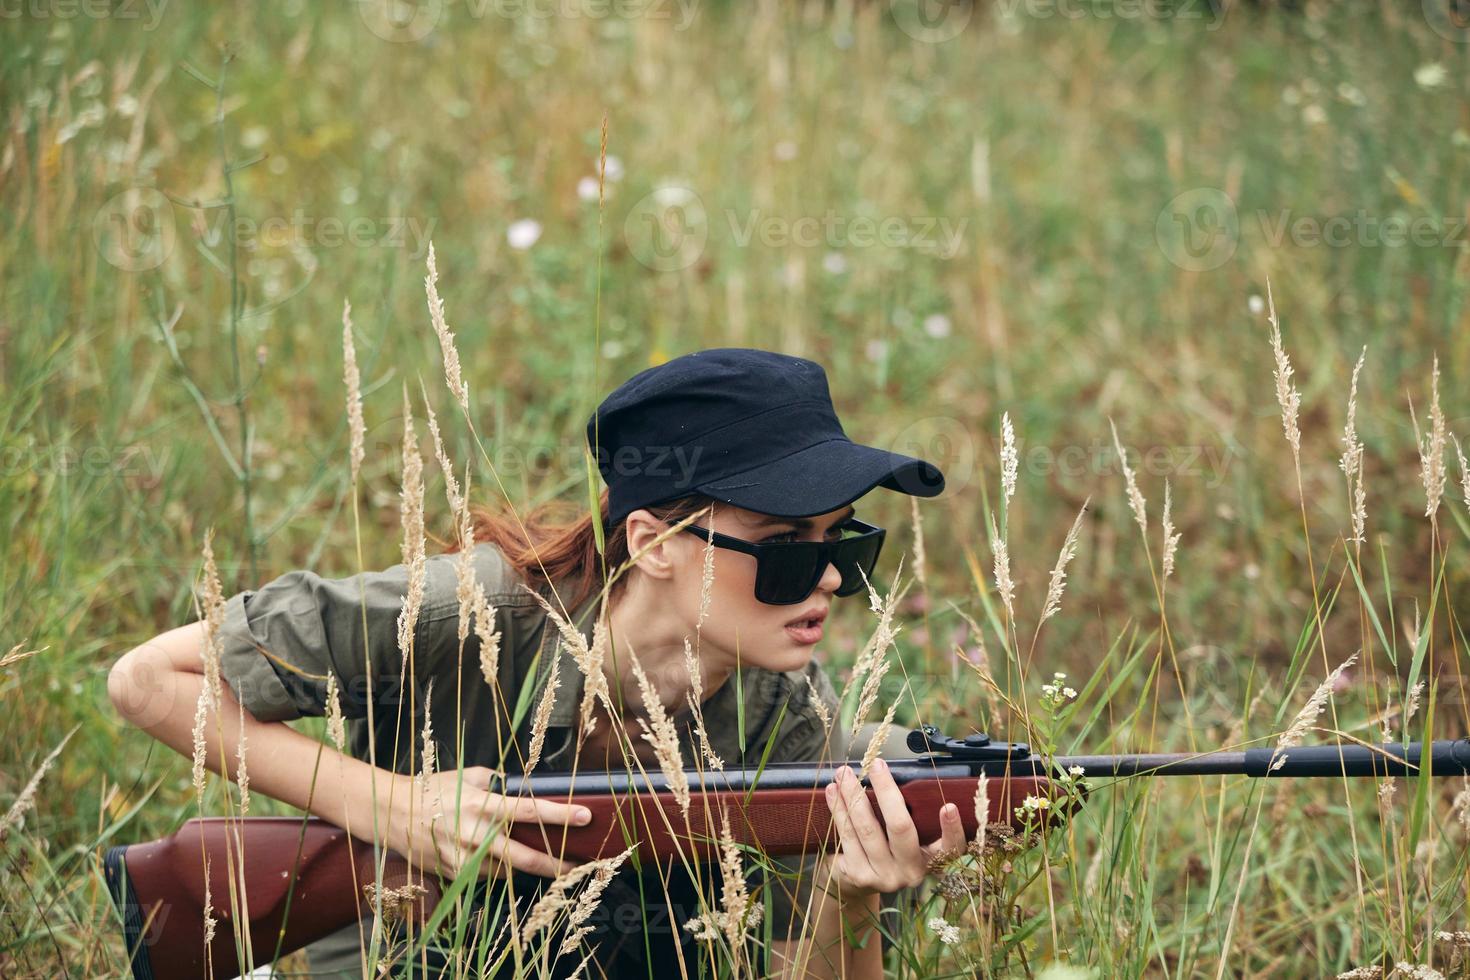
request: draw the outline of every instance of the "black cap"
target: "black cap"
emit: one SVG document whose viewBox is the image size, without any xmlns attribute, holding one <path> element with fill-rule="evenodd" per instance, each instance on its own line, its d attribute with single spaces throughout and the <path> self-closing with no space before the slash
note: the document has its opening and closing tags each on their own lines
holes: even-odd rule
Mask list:
<svg viewBox="0 0 1470 980">
<path fill-rule="evenodd" d="M 825 372 L 819 363 L 803 358 L 752 348 L 713 348 L 684 355 L 636 374 L 608 395 L 588 422 L 587 439 L 609 491 L 609 525 L 618 523 L 634 510 L 696 493 L 763 514 L 786 517 L 816 516 L 841 508 L 878 486 L 919 497 L 935 497 L 944 489 L 944 474 L 930 462 L 853 442 L 846 436 L 832 406 Z"/>
</svg>

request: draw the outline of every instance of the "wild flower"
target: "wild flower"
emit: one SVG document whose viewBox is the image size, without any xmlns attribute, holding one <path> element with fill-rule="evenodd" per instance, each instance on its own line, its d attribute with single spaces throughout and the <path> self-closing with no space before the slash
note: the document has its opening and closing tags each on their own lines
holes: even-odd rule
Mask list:
<svg viewBox="0 0 1470 980">
<path fill-rule="evenodd" d="M 934 916 L 927 921 L 928 928 L 936 934 L 942 943 L 948 945 L 958 944 L 961 940 L 961 930 L 954 924 L 950 923 L 942 917 Z"/>
</svg>

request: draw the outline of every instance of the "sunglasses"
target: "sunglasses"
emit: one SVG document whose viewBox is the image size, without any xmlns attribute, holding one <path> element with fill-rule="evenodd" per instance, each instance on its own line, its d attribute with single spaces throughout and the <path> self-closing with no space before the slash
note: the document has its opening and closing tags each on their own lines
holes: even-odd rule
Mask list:
<svg viewBox="0 0 1470 980">
<path fill-rule="evenodd" d="M 870 579 L 887 531 L 851 517 L 834 527 L 849 535 L 835 541 L 751 542 L 693 525 L 686 525 L 683 530 L 694 533 L 715 546 L 754 556 L 757 562 L 755 597 L 763 603 L 779 605 L 796 604 L 806 599 L 815 589 L 829 564 L 835 564 L 843 577 L 836 596 L 851 596 L 864 588 L 864 575 Z"/>
</svg>

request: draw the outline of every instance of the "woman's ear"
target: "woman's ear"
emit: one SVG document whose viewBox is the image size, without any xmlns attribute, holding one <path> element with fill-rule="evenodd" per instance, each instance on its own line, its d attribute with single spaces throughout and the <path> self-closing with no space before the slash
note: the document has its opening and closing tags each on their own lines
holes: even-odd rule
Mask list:
<svg viewBox="0 0 1470 980">
<path fill-rule="evenodd" d="M 638 509 L 629 514 L 625 521 L 625 529 L 630 557 L 641 571 L 654 578 L 669 579 L 673 575 L 678 546 L 674 541 L 685 533 L 681 531 L 667 536 L 662 541 L 658 541 L 659 536 L 667 531 L 671 525 L 656 517 L 646 509 Z M 646 553 L 639 555 L 646 548 Z"/>
</svg>

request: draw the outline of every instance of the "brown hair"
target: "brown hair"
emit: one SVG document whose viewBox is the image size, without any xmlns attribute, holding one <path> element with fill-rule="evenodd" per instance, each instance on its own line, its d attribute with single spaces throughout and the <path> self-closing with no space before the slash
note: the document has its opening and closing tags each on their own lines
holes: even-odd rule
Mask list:
<svg viewBox="0 0 1470 980">
<path fill-rule="evenodd" d="M 513 514 L 496 512 L 479 505 L 470 506 L 474 541 L 493 544 L 512 567 L 526 579 L 529 587 L 540 590 L 554 582 L 559 589 L 570 583 L 572 593 L 559 595 L 569 613 L 602 587 L 604 566 L 609 575 L 630 558 L 625 520 L 606 528 L 610 496 L 604 487 L 599 498 L 599 519 L 605 526 L 605 555 L 598 554 L 592 516 L 581 505 L 557 498 L 547 502 L 516 519 Z M 643 508 L 661 519 L 674 523 L 713 505 L 718 513 L 724 504 L 701 494 L 692 494 L 667 503 Z M 626 572 L 610 586 L 609 600 L 620 594 L 630 581 Z"/>
</svg>

